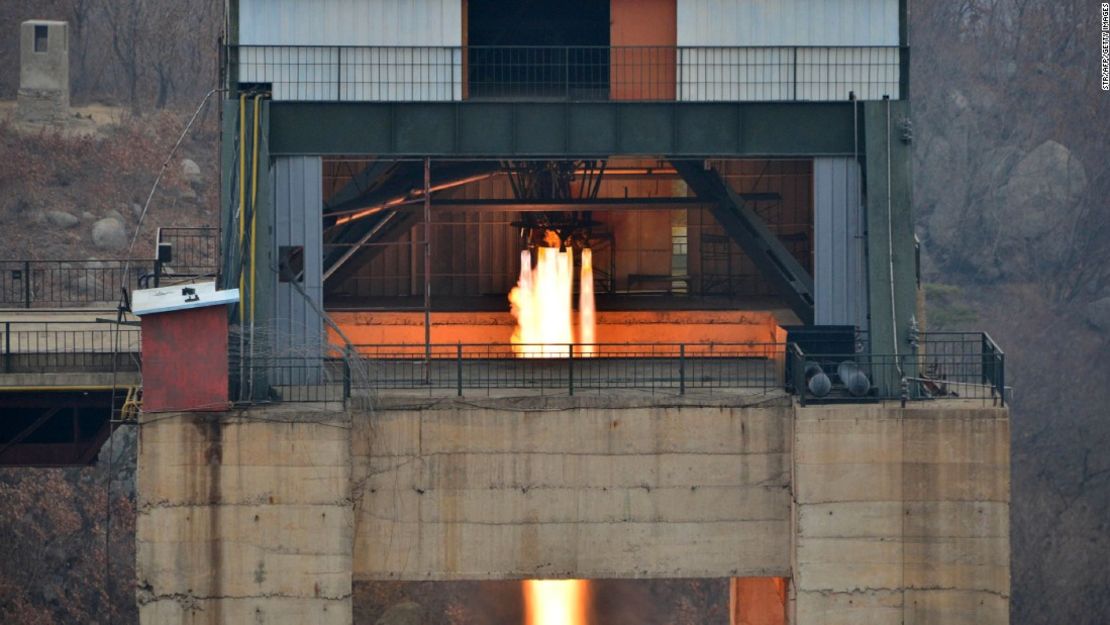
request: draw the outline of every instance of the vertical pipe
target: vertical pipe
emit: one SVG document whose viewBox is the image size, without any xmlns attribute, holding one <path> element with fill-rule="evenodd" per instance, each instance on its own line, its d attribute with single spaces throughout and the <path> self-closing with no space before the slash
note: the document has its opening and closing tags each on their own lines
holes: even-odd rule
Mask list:
<svg viewBox="0 0 1110 625">
<path fill-rule="evenodd" d="M 11 321 L 5 321 L 5 349 L 4 353 L 5 359 L 4 370 L 6 374 L 11 372 Z"/>
<path fill-rule="evenodd" d="M 351 374 L 351 360 L 353 356 L 351 345 L 345 347 L 344 353 L 343 372 L 344 376 L 343 381 L 343 400 L 346 401 L 351 397 L 352 379 Z"/>
<path fill-rule="evenodd" d="M 462 361 L 462 346 L 461 341 L 457 344 L 456 372 L 457 384 L 457 396 L 462 398 L 463 392 Z"/>
<path fill-rule="evenodd" d="M 254 399 L 254 379 L 255 375 L 254 352 L 256 295 L 257 217 L 256 203 L 258 190 L 260 125 L 261 95 L 256 95 L 254 99 L 252 117 L 253 132 L 251 166 L 252 175 L 250 203 L 251 222 L 250 229 L 250 257 L 249 261 L 250 273 L 249 287 L 250 291 L 249 311 L 250 319 L 249 353 L 250 363 L 250 382 L 251 398 Z"/>
<path fill-rule="evenodd" d="M 244 218 L 246 198 L 246 188 L 245 184 L 246 170 L 246 94 L 240 94 L 239 109 L 239 176 L 237 181 L 239 186 L 238 221 L 238 242 L 236 246 L 238 265 L 240 301 L 238 305 L 239 329 L 239 393 L 240 399 L 244 399 L 244 391 L 246 386 L 244 353 L 246 352 L 244 328 L 244 307 L 243 296 L 245 292 L 245 276 L 243 258 L 243 249 L 245 233 L 245 223 Z"/>
<path fill-rule="evenodd" d="M 685 395 L 686 381 L 685 371 L 686 367 L 685 354 L 685 343 L 679 345 L 680 352 L 679 357 L 679 371 L 680 395 Z"/>
<path fill-rule="evenodd" d="M 424 162 L 423 192 L 424 206 L 424 313 L 425 337 L 425 383 L 430 383 L 431 345 L 431 248 L 431 211 L 430 158 L 425 157 Z"/>
<path fill-rule="evenodd" d="M 31 276 L 30 261 L 24 261 L 23 268 L 24 305 L 26 309 L 31 307 Z"/>
<path fill-rule="evenodd" d="M 573 344 L 568 344 L 568 388 L 570 397 L 574 395 L 574 348 Z"/>
</svg>

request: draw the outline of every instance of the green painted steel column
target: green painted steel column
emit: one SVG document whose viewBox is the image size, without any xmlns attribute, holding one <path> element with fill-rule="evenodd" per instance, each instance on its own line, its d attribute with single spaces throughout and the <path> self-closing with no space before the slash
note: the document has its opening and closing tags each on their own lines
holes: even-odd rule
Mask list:
<svg viewBox="0 0 1110 625">
<path fill-rule="evenodd" d="M 866 164 L 867 260 L 869 284 L 869 312 L 871 353 L 876 355 L 913 354 L 914 349 L 910 342 L 912 321 L 916 308 L 914 224 L 912 205 L 911 146 L 912 134 L 909 128 L 909 104 L 904 101 L 876 101 L 863 103 Z M 875 377 L 889 385 L 900 377 L 875 372 Z M 907 362 L 903 374 L 912 377 L 911 362 Z"/>
<path fill-rule="evenodd" d="M 238 250 L 237 237 L 238 227 L 235 214 L 238 206 L 238 138 L 239 104 L 237 99 L 227 99 L 222 102 L 223 111 L 222 119 L 220 153 L 221 163 L 220 216 L 220 239 L 221 263 L 219 289 L 238 288 Z"/>
<path fill-rule="evenodd" d="M 259 143 L 259 166 L 256 210 L 257 216 L 255 258 L 256 275 L 255 280 L 255 309 L 254 354 L 256 361 L 252 400 L 264 400 L 269 398 L 268 370 L 260 360 L 271 354 L 269 340 L 273 332 L 276 307 L 275 295 L 278 279 L 278 258 L 275 237 L 274 191 L 272 187 L 272 160 L 269 153 L 269 138 L 270 100 L 263 100 L 261 111 L 261 139 Z"/>
</svg>

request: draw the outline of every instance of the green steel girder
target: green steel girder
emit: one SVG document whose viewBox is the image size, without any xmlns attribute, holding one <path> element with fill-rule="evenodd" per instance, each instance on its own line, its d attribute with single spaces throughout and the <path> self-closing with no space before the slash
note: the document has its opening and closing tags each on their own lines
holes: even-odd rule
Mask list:
<svg viewBox="0 0 1110 625">
<path fill-rule="evenodd" d="M 673 160 L 672 164 L 698 197 L 711 203 L 710 211 L 729 235 L 744 251 L 776 289 L 803 323 L 812 324 L 814 320 L 814 280 L 762 220 L 727 183 L 716 170 L 705 168 L 702 162 Z"/>
<path fill-rule="evenodd" d="M 269 146 L 271 155 L 373 155 L 392 158 L 606 158 L 614 155 L 695 158 L 758 156 L 807 157 L 853 153 L 852 103 L 749 103 L 643 102 L 545 103 L 464 101 L 458 102 L 394 103 L 272 102 Z"/>
</svg>

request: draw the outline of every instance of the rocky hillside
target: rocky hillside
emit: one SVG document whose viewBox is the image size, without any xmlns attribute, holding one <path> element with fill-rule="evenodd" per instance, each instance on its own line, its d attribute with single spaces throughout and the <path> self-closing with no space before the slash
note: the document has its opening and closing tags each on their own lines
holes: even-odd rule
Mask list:
<svg viewBox="0 0 1110 625">
<path fill-rule="evenodd" d="M 0 217 L 5 232 L 3 259 L 123 259 L 154 180 L 191 112 L 166 110 L 140 118 L 103 106 L 75 110 L 71 124 L 63 128 L 24 126 L 15 122 L 10 105 L 0 107 Z M 215 115 L 209 110 L 171 163 L 144 218 L 134 256 L 151 259 L 157 227 L 215 225 L 218 220 L 218 178 Z"/>
<path fill-rule="evenodd" d="M 1110 171 L 1104 165 L 1110 138 L 1110 94 L 1099 91 L 1097 4 L 1068 0 L 1053 2 L 913 3 L 913 76 L 916 131 L 915 194 L 920 236 L 925 240 L 930 322 L 934 328 L 986 328 L 1007 351 L 1007 382 L 1013 385 L 1012 622 L 1018 625 L 1110 623 L 1110 577 L 1101 574 L 1110 553 L 1110 408 L 1110 375 L 1103 364 L 1110 352 Z"/>
</svg>

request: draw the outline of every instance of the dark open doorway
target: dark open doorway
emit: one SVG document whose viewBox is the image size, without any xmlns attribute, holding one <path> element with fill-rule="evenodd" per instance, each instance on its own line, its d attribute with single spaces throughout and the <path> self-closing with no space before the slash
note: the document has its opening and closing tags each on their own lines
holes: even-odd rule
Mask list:
<svg viewBox="0 0 1110 625">
<path fill-rule="evenodd" d="M 470 0 L 468 4 L 467 35 L 468 52 L 467 57 L 468 97 L 475 99 L 510 99 L 518 97 L 582 100 L 607 99 L 609 95 L 610 59 L 610 3 L 587 0 Z"/>
</svg>

